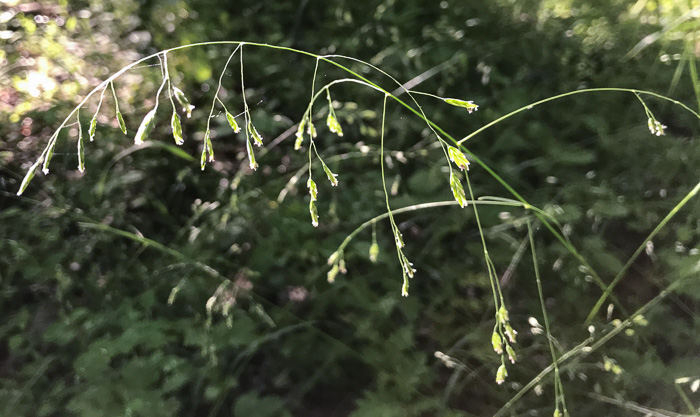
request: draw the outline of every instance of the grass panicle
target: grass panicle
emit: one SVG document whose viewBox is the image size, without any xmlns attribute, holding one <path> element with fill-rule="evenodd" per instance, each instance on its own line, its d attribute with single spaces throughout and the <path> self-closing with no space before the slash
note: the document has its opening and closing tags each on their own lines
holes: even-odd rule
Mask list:
<svg viewBox="0 0 700 417">
<path fill-rule="evenodd" d="M 333 282 L 347 270 L 343 251 L 360 231 L 372 225 L 372 242 L 369 249 L 369 259 L 375 263 L 380 255 L 376 227 L 377 221 L 388 219 L 403 279 L 400 295 L 409 296 L 409 282 L 417 272 L 405 254 L 406 244 L 395 216 L 405 212 L 442 207 L 472 207 L 493 299 L 491 347 L 500 358 L 495 374 L 495 384 L 503 384 L 509 376 L 505 362 L 516 363 L 524 354 L 515 350 L 517 334 L 511 319 L 495 266 L 488 249 L 487 236 L 481 224 L 478 206 L 488 205 L 524 208 L 537 290 L 552 364 L 521 388 L 496 415 L 501 415 L 549 373 L 554 373 L 554 416 L 569 416 L 559 367 L 572 358 L 592 352 L 632 325 L 642 325 L 642 314 L 681 285 L 676 281 L 632 315 L 599 338 L 590 337 L 568 351 L 559 351 L 554 338 L 544 299 L 535 245 L 533 222 L 560 242 L 566 251 L 583 266 L 603 293 L 588 315 L 586 325 L 592 321 L 609 298 L 624 312 L 612 291 L 654 236 L 667 225 L 670 219 L 695 198 L 700 189 L 700 183 L 687 193 L 655 228 L 610 282 L 604 281 L 563 232 L 560 224 L 543 210 L 532 205 L 480 158 L 465 147 L 466 142 L 482 132 L 528 109 L 578 94 L 611 92 L 633 94 L 642 104 L 650 133 L 656 136 L 665 135 L 666 127 L 653 114 L 643 98 L 653 97 L 676 105 L 700 119 L 700 115 L 685 104 L 654 92 L 622 88 L 595 88 L 576 90 L 545 98 L 512 111 L 478 128 L 459 140 L 450 135 L 427 117 L 416 96 L 429 96 L 472 113 L 480 108 L 473 101 L 408 90 L 390 75 L 370 63 L 340 55 L 319 55 L 283 46 L 234 41 L 219 41 L 178 46 L 143 58 L 121 69 L 90 92 L 65 119 L 52 135 L 42 153 L 29 168 L 19 187 L 17 195 L 24 193 L 40 167 L 47 175 L 60 133 L 75 117 L 78 134 L 78 170 L 85 171 L 85 145 L 79 112 L 95 94 L 100 94 L 96 110 L 88 125 L 88 138 L 93 142 L 98 127 L 97 119 L 107 88 L 111 90 L 120 131 L 127 133 L 126 123 L 120 109 L 114 82 L 124 73 L 146 61 L 159 59 L 162 81 L 155 98 L 155 105 L 143 118 L 134 137 L 134 145 L 144 144 L 156 124 L 159 97 L 166 84 L 172 108 L 170 124 L 175 144 L 184 144 L 183 128 L 178 109 L 189 118 L 194 109 L 182 90 L 172 85 L 168 69 L 168 54 L 194 47 L 224 45 L 234 48 L 222 70 L 211 104 L 203 137 L 200 163 L 201 169 L 214 160 L 211 123 L 216 108 L 221 107 L 228 123 L 235 134 L 245 129 L 245 144 L 250 170 L 258 169 L 253 145 L 261 147 L 264 140 L 253 123 L 244 85 L 244 48 L 267 48 L 302 55 L 315 60 L 310 100 L 296 128 L 294 150 L 300 150 L 308 136 L 308 172 L 309 210 L 312 226 L 319 227 L 318 188 L 312 177 L 312 167 L 314 160 L 320 164 L 331 186 L 339 186 L 338 175 L 331 171 L 317 145 L 318 132 L 314 123 L 325 113 L 313 114 L 314 100 L 325 91 L 327 102 L 326 126 L 330 132 L 340 137 L 345 136 L 330 93 L 331 84 L 352 82 L 383 94 L 379 148 L 379 159 L 385 212 L 364 223 L 347 236 L 329 259 L 328 281 Z M 385 163 L 385 146 L 387 106 L 389 99 L 425 123 L 445 155 L 450 186 L 454 200 L 428 203 L 393 209 L 390 200 L 392 194 L 387 187 L 387 167 Z M 228 110 L 219 95 L 227 68 L 237 52 L 240 58 L 240 77 L 243 111 L 236 117 Z M 472 163 L 501 185 L 514 198 L 496 197 L 476 197 L 469 176 Z M 410 101 L 405 101 L 382 82 L 374 82 L 342 63 L 349 60 L 379 73 L 409 96 Z M 205 304 L 209 318 L 216 310 L 227 316 L 231 306 L 221 302 L 224 293 L 232 290 L 227 279 Z M 334 80 L 316 91 L 316 80 L 320 64 L 332 66 L 347 73 L 349 78 Z M 623 371 L 613 358 L 606 357 L 601 366 L 615 373 Z M 153 241 L 150 246 L 174 256 L 181 256 Z M 168 303 L 172 304 L 181 284 L 171 292 Z M 127 232 L 117 234 L 132 239 L 141 239 Z M 700 379 L 692 383 L 695 391 L 700 385 Z M 235 118 L 242 115 L 243 119 L 240 124 Z"/>
</svg>

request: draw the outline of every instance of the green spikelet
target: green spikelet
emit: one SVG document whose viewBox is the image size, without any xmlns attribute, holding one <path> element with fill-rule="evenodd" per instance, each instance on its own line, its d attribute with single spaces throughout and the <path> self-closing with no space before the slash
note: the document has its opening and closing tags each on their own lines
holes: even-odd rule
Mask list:
<svg viewBox="0 0 700 417">
<path fill-rule="evenodd" d="M 174 138 L 176 145 L 181 145 L 185 142 L 182 134 L 182 130 L 180 118 L 178 114 L 174 110 L 171 120 L 171 126 Z"/>
<path fill-rule="evenodd" d="M 443 100 L 448 104 L 459 107 L 466 108 L 469 113 L 471 113 L 478 110 L 478 105 L 474 104 L 472 101 L 468 101 L 457 99 L 451 98 L 447 98 Z"/>
<path fill-rule="evenodd" d="M 19 196 L 25 191 L 30 182 L 33 178 L 41 162 L 41 160 L 39 160 L 31 166 L 24 178 L 21 184 L 20 188 L 16 194 Z"/>
<path fill-rule="evenodd" d="M 142 144 L 147 138 L 153 128 L 155 119 L 156 109 L 155 108 L 148 113 L 147 113 L 138 129 L 134 139 L 134 144 L 138 145 Z"/>
<path fill-rule="evenodd" d="M 240 128 L 234 117 L 231 113 L 227 112 L 226 111 L 226 116 L 227 120 L 234 132 L 235 133 L 236 133 L 240 132 Z"/>
</svg>

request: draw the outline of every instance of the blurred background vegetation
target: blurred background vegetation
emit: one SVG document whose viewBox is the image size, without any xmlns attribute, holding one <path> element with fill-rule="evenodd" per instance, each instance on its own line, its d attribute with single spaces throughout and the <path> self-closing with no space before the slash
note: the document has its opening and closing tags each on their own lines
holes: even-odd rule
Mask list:
<svg viewBox="0 0 700 417">
<path fill-rule="evenodd" d="M 76 125 L 61 133 L 49 176 L 38 174 L 22 198 L 14 196 L 22 178 L 63 118 L 89 91 L 122 66 L 158 50 L 200 41 L 239 40 L 277 44 L 323 54 L 339 53 L 368 61 L 421 91 L 476 101 L 481 110 L 471 115 L 428 97 L 418 97 L 429 117 L 458 139 L 513 109 L 552 95 L 589 87 L 630 87 L 667 94 L 697 110 L 700 100 L 696 61 L 700 56 L 700 2 L 672 0 L 319 1 L 115 0 L 4 1 L 0 7 L 0 410 L 2 416 L 175 416 L 491 416 L 551 362 L 545 336 L 531 331 L 530 316 L 542 321 L 531 261 L 517 252 L 527 238 L 523 209 L 481 208 L 481 219 L 515 328 L 520 331 L 519 356 L 504 386 L 495 385 L 494 374 L 500 362 L 490 345 L 494 309 L 473 212 L 452 206 L 396 215 L 407 244 L 405 251 L 418 270 L 408 298 L 400 297 L 401 276 L 388 223 L 376 223 L 380 254 L 375 265 L 367 257 L 372 230 L 363 231 L 345 251 L 348 272 L 331 285 L 326 280 L 326 260 L 346 235 L 363 222 L 384 212 L 378 150 L 382 96 L 356 85 L 340 85 L 332 91 L 345 136 L 339 139 L 320 128 L 320 151 L 341 181 L 337 189 L 319 180 L 320 227 L 311 227 L 304 179 L 292 180 L 309 159 L 293 150 L 293 134 L 307 104 L 315 60 L 284 52 L 245 47 L 246 93 L 256 125 L 268 143 L 255 173 L 247 169 L 244 136 L 233 134 L 220 113 L 211 121 L 217 161 L 201 172 L 197 160 L 214 88 L 231 46 L 202 47 L 169 54 L 172 78 L 196 107 L 191 119 L 183 119 L 185 146 L 174 147 L 165 110 L 146 146 L 133 148 L 132 136 L 154 99 L 161 77 L 156 61 L 137 67 L 114 83 L 130 136 L 120 132 L 109 95 L 100 114 L 95 142 L 88 143 L 85 175 L 77 172 Z M 668 128 L 666 136 L 651 136 L 643 108 L 633 94 L 593 92 L 530 109 L 473 138 L 466 145 L 531 202 L 556 217 L 574 244 L 608 283 L 653 228 L 698 182 L 700 143 L 698 119 L 668 102 L 648 99 L 651 110 Z M 700 207 L 694 199 L 659 233 L 613 291 L 620 305 L 594 318 L 596 338 L 682 277 L 692 281 L 645 312 L 647 326 L 638 325 L 564 367 L 562 377 L 571 415 L 692 415 L 700 400 L 691 383 L 700 376 Z M 443 156 L 420 120 L 390 102 L 386 124 L 387 173 L 393 207 L 451 199 Z M 546 301 L 560 355 L 590 337 L 585 318 L 601 293 L 581 266 L 545 229 L 536 234 Z M 554 396 L 551 375 L 507 410 L 509 415 L 553 415 Z M 239 73 L 234 64 L 222 79 L 226 107 L 242 111 Z M 477 195 L 511 196 L 485 172 L 474 165 L 470 177 Z M 205 304 L 216 293 L 218 307 L 231 306 L 229 314 L 208 317 Z M 344 75 L 329 65 L 320 64 L 319 84 Z M 389 88 L 384 77 L 350 61 L 349 66 Z M 433 354 L 447 353 L 458 366 L 450 367 Z M 85 124 L 98 102 L 90 101 L 82 119 Z M 221 288 L 222 277 L 236 285 Z"/>
</svg>

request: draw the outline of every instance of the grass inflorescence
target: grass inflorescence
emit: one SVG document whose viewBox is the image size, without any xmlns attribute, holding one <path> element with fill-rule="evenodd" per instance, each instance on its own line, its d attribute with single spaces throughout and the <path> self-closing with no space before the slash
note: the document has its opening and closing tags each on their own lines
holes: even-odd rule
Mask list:
<svg viewBox="0 0 700 417">
<path fill-rule="evenodd" d="M 170 128 L 176 145 L 184 144 L 183 122 L 190 118 L 193 108 L 184 92 L 173 84 L 168 66 L 168 55 L 188 48 L 222 46 L 234 47 L 223 68 L 211 104 L 201 145 L 200 166 L 202 170 L 214 160 L 214 139 L 210 124 L 216 109 L 221 108 L 234 134 L 244 132 L 248 165 L 252 171 L 259 167 L 254 148 L 264 146 L 263 136 L 255 126 L 246 97 L 243 52 L 257 48 L 268 48 L 302 55 L 314 60 L 315 65 L 310 91 L 310 99 L 297 125 L 294 149 L 301 150 L 305 145 L 308 158 L 306 186 L 309 194 L 309 213 L 312 226 L 318 227 L 322 219 L 317 206 L 320 195 L 313 168 L 319 165 L 331 187 L 339 187 L 341 182 L 319 149 L 317 138 L 319 134 L 313 110 L 316 100 L 324 95 L 327 102 L 325 128 L 319 123 L 321 129 L 342 138 L 344 134 L 331 94 L 331 87 L 341 83 L 353 83 L 373 90 L 382 95 L 379 153 L 380 171 L 386 212 L 366 221 L 348 236 L 328 259 L 327 281 L 332 282 L 347 271 L 344 252 L 348 244 L 366 228 L 372 225 L 372 240 L 368 258 L 375 263 L 381 250 L 377 241 L 377 222 L 388 219 L 402 275 L 401 295 L 409 296 L 409 282 L 418 273 L 409 258 L 410 241 L 406 242 L 395 216 L 412 211 L 448 206 L 471 207 L 480 237 L 481 248 L 493 298 L 493 329 L 490 341 L 485 341 L 500 358 L 493 374 L 496 384 L 503 384 L 509 375 L 508 368 L 518 361 L 527 360 L 515 348 L 517 336 L 498 277 L 497 268 L 489 253 L 487 240 L 479 215 L 479 206 L 490 205 L 520 208 L 526 214 L 527 234 L 543 321 L 552 363 L 508 402 L 498 415 L 548 374 L 554 373 L 554 416 L 569 416 L 560 370 L 570 358 L 595 350 L 619 332 L 676 287 L 670 288 L 599 339 L 590 338 L 563 354 L 557 353 L 540 277 L 534 233 L 536 226 L 551 233 L 582 266 L 602 290 L 600 298 L 587 315 L 586 325 L 593 320 L 609 298 L 618 305 L 612 291 L 639 254 L 668 221 L 695 197 L 700 189 L 700 182 L 676 205 L 641 244 L 638 249 L 613 279 L 607 283 L 571 242 L 556 221 L 541 209 L 532 205 L 480 158 L 466 148 L 465 143 L 480 133 L 527 109 L 578 94 L 612 92 L 632 94 L 642 103 L 650 133 L 657 136 L 664 135 L 666 127 L 653 114 L 643 97 L 649 97 L 669 101 L 700 118 L 699 114 L 684 104 L 670 98 L 650 91 L 622 88 L 594 88 L 571 91 L 531 103 L 502 116 L 457 140 L 428 118 L 416 97 L 423 96 L 435 98 L 448 105 L 459 107 L 468 115 L 478 110 L 480 106 L 471 100 L 443 97 L 433 94 L 405 89 L 401 83 L 374 65 L 354 58 L 340 55 L 319 55 L 287 47 L 247 42 L 221 41 L 185 45 L 158 52 L 124 67 L 88 93 L 51 136 L 45 149 L 28 170 L 16 195 L 24 194 L 39 168 L 46 176 L 61 131 L 74 117 L 78 135 L 77 142 L 78 168 L 81 173 L 86 169 L 86 152 L 80 113 L 92 97 L 99 93 L 99 101 L 87 129 L 89 141 L 93 142 L 97 133 L 97 116 L 101 110 L 107 88 L 111 90 L 114 101 L 114 114 L 121 132 L 128 134 L 113 83 L 121 76 L 141 63 L 157 59 L 160 65 L 161 81 L 153 106 L 142 119 L 134 137 L 135 146 L 145 144 L 158 121 L 159 98 L 165 89 L 171 105 Z M 400 106 L 425 123 L 435 141 L 435 148 L 440 147 L 444 153 L 446 170 L 445 186 L 450 188 L 454 201 L 431 202 L 395 209 L 392 204 L 385 171 L 385 125 L 389 103 Z M 223 78 L 236 54 L 240 63 L 240 84 L 243 107 L 239 114 L 230 111 L 220 96 Z M 503 186 L 513 198 L 476 196 L 469 178 L 471 165 L 480 168 Z M 231 306 L 221 302 L 223 292 L 236 290 L 234 286 L 226 280 L 207 304 L 207 315 L 220 310 L 226 316 Z M 317 89 L 316 82 L 320 65 L 329 65 L 346 72 L 348 78 L 335 79 Z M 385 77 L 387 86 L 376 83 L 345 65 L 345 60 L 357 63 Z M 389 91 L 397 87 L 410 98 L 407 102 Z M 170 305 L 180 288 L 179 283 L 170 296 Z M 442 355 L 443 361 L 455 364 L 452 358 Z M 606 363 L 613 369 L 614 361 L 606 359 Z"/>
</svg>

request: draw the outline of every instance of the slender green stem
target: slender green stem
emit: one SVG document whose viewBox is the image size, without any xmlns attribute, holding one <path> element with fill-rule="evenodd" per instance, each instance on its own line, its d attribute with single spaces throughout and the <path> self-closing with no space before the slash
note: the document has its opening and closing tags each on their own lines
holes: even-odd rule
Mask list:
<svg viewBox="0 0 700 417">
<path fill-rule="evenodd" d="M 113 80 L 117 78 L 118 77 L 113 77 L 115 78 L 108 79 L 109 83 L 113 96 L 115 104 L 115 111 L 116 113 L 120 113 L 119 105 L 117 96 L 115 91 L 114 86 Z M 83 102 L 81 102 L 78 106 L 78 108 L 85 104 L 85 103 L 90 96 L 91 96 L 93 92 L 90 92 L 86 97 Z M 97 87 L 99 88 L 100 87 L 105 88 L 107 80 L 101 84 Z M 59 128 L 60 131 L 60 129 L 63 125 L 62 124 Z"/>
<path fill-rule="evenodd" d="M 210 127 L 210 122 L 213 116 L 213 112 L 217 101 L 223 105 L 223 102 L 219 98 L 219 93 L 221 89 L 224 75 L 225 75 L 228 66 L 233 57 L 240 48 L 241 50 L 241 45 L 239 44 L 230 55 L 227 60 L 219 77 L 218 82 L 217 88 L 215 92 L 211 107 L 207 121 L 207 126 L 206 130 L 209 131 Z"/>
<path fill-rule="evenodd" d="M 364 222 L 349 234 L 348 234 L 339 247 L 337 251 L 339 252 L 343 251 L 354 238 L 355 236 L 368 227 L 379 221 L 391 216 L 403 213 L 426 209 L 458 205 L 457 201 L 451 200 L 446 201 L 432 202 L 413 205 L 391 210 L 391 211 L 376 216 Z M 490 201 L 474 200 L 467 200 L 468 204 L 516 207 L 522 207 L 522 203 L 510 203 Z"/>
<path fill-rule="evenodd" d="M 640 254 L 645 250 L 647 242 L 654 238 L 659 231 L 697 194 L 700 189 L 700 182 L 698 182 L 694 188 L 675 206 L 644 240 L 611 282 L 605 289 L 603 293 L 590 312 L 586 320 L 586 324 L 590 323 L 598 312 L 607 298 L 611 293 L 613 289 L 625 275 L 627 271 L 635 261 Z"/>
<path fill-rule="evenodd" d="M 665 410 L 655 409 L 643 406 L 634 402 L 609 397 L 596 393 L 587 393 L 586 395 L 592 399 L 614 405 L 627 410 L 637 412 L 646 417 L 693 417 L 686 414 L 682 414 Z"/>
<path fill-rule="evenodd" d="M 532 103 L 510 112 L 481 127 L 458 141 L 456 142 L 460 145 L 478 134 L 499 123 L 519 113 L 533 108 L 541 104 L 560 99 L 579 94 L 598 92 L 624 92 L 648 95 L 667 101 L 680 106 L 700 119 L 700 114 L 693 110 L 683 103 L 654 92 L 643 90 L 623 88 L 615 88 L 609 87 L 607 88 L 595 88 L 576 90 L 546 98 Z"/>
<path fill-rule="evenodd" d="M 158 89 L 155 98 L 155 104 L 154 109 L 158 107 L 159 103 L 159 98 L 163 89 L 166 84 L 168 80 L 167 72 L 164 69 L 164 62 L 162 61 L 160 56 L 159 55 L 160 67 L 162 76 L 162 80 L 161 84 Z M 168 55 L 165 53 L 163 53 L 163 56 Z"/>
<path fill-rule="evenodd" d="M 498 314 L 499 306 L 503 306 L 503 298 L 497 276 L 494 274 L 493 265 L 490 258 L 485 240 L 485 236 L 481 224 L 478 212 L 476 205 L 472 205 L 483 248 L 484 256 L 489 275 L 489 279 L 494 299 L 494 306 L 497 314 Z M 465 172 L 465 176 L 470 196 L 472 200 L 475 200 L 474 195 L 469 178 L 468 172 Z M 496 321 L 496 325 L 500 328 L 498 318 Z M 502 333 L 500 337 L 503 337 Z"/>
<path fill-rule="evenodd" d="M 697 415 L 700 410 L 695 407 L 690 400 L 687 395 L 679 384 L 675 383 L 674 386 L 679 395 L 689 411 L 695 415 Z"/>
<path fill-rule="evenodd" d="M 560 398 L 564 411 L 566 408 L 565 399 L 559 371 L 555 349 L 553 343 L 553 338 L 551 334 L 551 329 L 548 315 L 545 303 L 540 275 L 536 250 L 531 222 L 529 217 L 527 217 L 527 225 L 531 251 L 539 299 L 545 326 L 545 330 L 554 369 L 555 377 L 555 396 L 556 408 L 558 409 Z"/>
<path fill-rule="evenodd" d="M 319 63 L 318 57 L 315 61 L 315 66 L 313 75 L 312 79 L 311 92 L 311 98 L 305 114 L 302 118 L 303 121 L 308 116 L 308 133 L 310 144 L 308 151 L 309 167 L 309 179 L 312 175 L 312 147 L 315 152 L 317 157 L 322 161 L 316 149 L 314 141 L 315 127 L 313 127 L 312 112 L 312 108 L 316 97 L 315 92 L 315 86 Z M 319 93 L 323 90 L 319 90 Z"/>
<path fill-rule="evenodd" d="M 385 200 L 388 215 L 394 235 L 396 243 L 397 256 L 402 267 L 403 277 L 402 295 L 407 295 L 408 287 L 408 277 L 405 270 L 404 264 L 405 260 L 402 251 L 402 244 L 399 244 L 401 234 L 395 222 L 389 201 L 389 193 L 387 189 L 385 173 L 384 152 L 385 121 L 386 115 L 386 109 L 388 94 L 385 94 L 383 101 L 381 126 L 380 137 L 380 157 L 381 179 Z"/>
<path fill-rule="evenodd" d="M 167 54 L 165 54 L 164 57 L 164 69 L 166 78 L 168 82 L 168 96 L 171 103 L 174 114 L 177 111 L 175 103 L 173 97 L 172 83 L 170 78 L 167 58 Z"/>
</svg>

